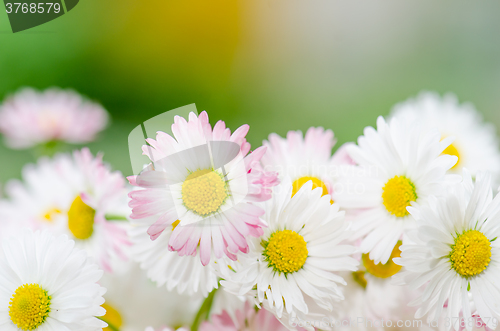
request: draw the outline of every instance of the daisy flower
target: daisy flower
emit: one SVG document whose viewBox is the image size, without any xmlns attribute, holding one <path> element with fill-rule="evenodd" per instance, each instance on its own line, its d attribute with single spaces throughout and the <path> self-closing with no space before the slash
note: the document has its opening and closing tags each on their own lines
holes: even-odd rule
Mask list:
<svg viewBox="0 0 500 331">
<path fill-rule="evenodd" d="M 333 200 L 339 203 L 340 207 L 347 211 L 356 233 L 354 239 L 363 238 L 360 247 L 363 253 L 369 253 L 369 257 L 376 263 L 386 263 L 398 241 L 403 239 L 403 234 L 414 226 L 414 220 L 406 208 L 416 202 L 422 205 L 426 204 L 430 195 L 440 194 L 448 183 L 460 181 L 459 175 L 445 174 L 456 163 L 457 157 L 441 154 L 452 141 L 452 136 L 441 140 L 440 134 L 436 131 L 424 132 L 412 122 L 394 118 L 388 123 L 380 116 L 377 121 L 377 130 L 371 127 L 364 128 L 364 136 L 359 137 L 357 145 L 348 146 L 347 151 L 357 165 L 344 168 L 334 190 Z"/>
<path fill-rule="evenodd" d="M 221 258 L 224 254 L 235 260 L 237 252 L 248 252 L 247 236 L 259 237 L 263 232 L 262 227 L 266 226 L 259 218 L 265 211 L 254 203 L 267 200 L 272 196 L 269 187 L 276 184 L 276 176 L 262 171 L 258 165 L 266 149 L 262 146 L 249 155 L 250 145 L 245 138 L 249 128 L 246 124 L 232 134 L 223 121 L 219 121 L 212 130 L 206 111 L 198 116 L 191 112 L 188 121 L 179 116 L 175 116 L 175 122 L 172 126 L 173 137 L 163 132 L 158 132 L 156 139 L 147 139 L 148 145 L 143 147 L 143 151 L 153 162 L 141 172 L 140 176 L 129 177 L 130 183 L 144 189 L 130 192 L 132 212 L 131 218 L 141 223 L 149 225 L 148 233 L 154 241 L 166 229 L 174 229 L 169 238 L 169 247 L 182 256 L 196 255 L 198 251 L 203 265 L 207 265 L 211 258 L 212 248 L 216 258 Z"/>
<path fill-rule="evenodd" d="M 129 244 L 125 226 L 115 220 L 126 220 L 126 215 L 130 212 L 127 203 L 127 190 L 125 186 L 126 182 L 120 172 L 111 172 L 108 166 L 102 162 L 102 154 L 94 158 L 86 147 L 80 151 L 75 151 L 72 156 L 67 154 L 58 154 L 52 160 L 46 157 L 39 159 L 37 164 L 27 165 L 23 170 L 23 182 L 14 180 L 6 184 L 6 191 L 10 199 L 6 201 L 6 207 L 4 211 L 10 219 L 33 229 L 47 229 L 57 234 L 65 234 L 76 242 L 77 247 L 87 250 L 90 256 L 96 259 L 99 265 L 107 271 L 111 271 L 110 261 L 112 257 L 117 256 L 125 259 L 124 249 Z"/>
<path fill-rule="evenodd" d="M 170 292 L 164 288 L 160 288 L 148 279 L 144 271 L 134 262 L 117 261 L 114 273 L 106 273 L 99 283 L 108 290 L 104 296 L 106 301 L 102 306 L 106 309 L 106 313 L 101 319 L 119 331 L 133 331 L 142 330 L 148 326 L 158 327 L 165 325 L 188 325 L 193 321 L 198 310 L 202 303 L 203 299 L 201 295 L 196 296 L 180 295 L 175 292 Z"/>
<path fill-rule="evenodd" d="M 423 321 L 414 319 L 415 309 L 406 305 L 418 294 L 407 287 L 398 286 L 391 284 L 391 277 L 399 272 L 403 267 L 394 263 L 392 259 L 400 256 L 400 248 L 401 242 L 397 243 L 387 264 L 376 264 L 369 258 L 368 254 L 363 254 L 359 257 L 361 261 L 359 270 L 349 273 L 345 272 L 341 274 L 348 284 L 343 290 L 345 300 L 340 303 L 340 318 L 336 322 L 340 329 L 354 329 L 359 330 L 380 329 L 396 327 L 398 322 L 411 320 L 411 325 L 407 322 L 404 329 L 416 329 L 424 325 Z M 383 319 L 384 325 L 380 324 Z"/>
<path fill-rule="evenodd" d="M 420 123 L 426 129 L 438 129 L 442 138 L 452 136 L 456 139 L 442 153 L 458 156 L 458 162 L 451 168 L 453 172 L 461 173 L 463 168 L 467 168 L 474 176 L 479 170 L 488 171 L 498 177 L 500 170 L 500 153 L 498 139 L 493 124 L 484 122 L 481 114 L 470 103 L 460 104 L 454 94 L 448 94 L 441 98 L 437 93 L 423 92 L 413 99 L 408 100 L 395 106 L 392 112 L 393 117 L 408 117 L 411 121 Z"/>
<path fill-rule="evenodd" d="M 177 224 L 162 231 L 153 242 L 147 232 L 149 225 L 133 224 L 129 232 L 130 238 L 133 244 L 131 250 L 132 257 L 140 264 L 141 268 L 147 271 L 147 276 L 159 286 L 166 286 L 168 291 L 176 290 L 179 294 L 193 295 L 200 292 L 205 298 L 213 289 L 218 288 L 218 277 L 213 263 L 205 266 L 201 264 L 198 256 L 190 256 L 192 255 L 181 256 L 176 252 L 169 250 L 169 242 L 173 232 Z"/>
<path fill-rule="evenodd" d="M 432 199 L 427 206 L 416 205 L 408 209 L 418 222 L 418 227 L 415 231 L 408 233 L 410 244 L 405 244 L 401 247 L 402 253 L 400 259 L 395 259 L 396 263 L 404 266 L 406 270 L 394 277 L 398 285 L 407 284 L 413 288 L 423 287 L 423 293 L 410 304 L 420 307 L 415 314 L 417 318 L 427 315 L 428 321 L 437 321 L 442 313 L 447 302 L 446 316 L 454 330 L 458 330 L 458 319 L 461 312 L 466 321 L 472 317 L 471 300 L 475 305 L 478 314 L 487 326 L 494 329 L 500 317 L 500 288 L 497 281 L 500 276 L 500 245 L 496 239 L 500 236 L 500 194 L 493 199 L 490 174 L 480 172 L 476 175 L 476 183 L 473 183 L 470 173 L 464 170 L 464 179 L 462 184 L 449 191 L 446 196 Z"/>
<path fill-rule="evenodd" d="M 353 246 L 340 243 L 351 235 L 344 220 L 344 212 L 340 212 L 337 204 L 331 204 L 329 195 L 324 196 L 321 188 L 312 189 L 312 181 L 307 182 L 292 198 L 293 185 L 289 179 L 273 191 L 273 198 L 265 203 L 266 214 L 261 217 L 270 225 L 265 230 L 263 236 L 252 240 L 252 248 L 249 254 L 241 256 L 230 272 L 224 274 L 225 279 L 222 283 L 229 291 L 238 295 L 249 295 L 254 297 L 257 305 L 265 302 L 264 306 L 274 313 L 284 324 L 290 326 L 297 320 L 309 321 L 322 318 L 331 314 L 335 303 L 343 298 L 339 284 L 345 285 L 344 279 L 333 272 L 339 271 L 356 270 L 358 262 L 350 256 L 355 250 Z"/>
<path fill-rule="evenodd" d="M 293 195 L 307 182 L 311 180 L 313 183 L 313 188 L 320 187 L 323 191 L 323 195 L 332 194 L 334 180 L 338 175 L 338 171 L 337 167 L 342 164 L 352 164 L 352 160 L 348 157 L 344 144 L 332 157 L 332 149 L 336 142 L 333 132 L 322 128 L 309 127 L 304 138 L 301 131 L 289 131 L 285 139 L 274 133 L 269 136 L 269 140 L 263 142 L 263 146 L 267 147 L 267 153 L 261 158 L 261 163 L 266 171 L 270 171 L 277 172 L 281 178 L 291 178 L 293 182 Z"/>
<path fill-rule="evenodd" d="M 29 148 L 41 144 L 53 143 L 59 141 L 76 144 L 93 141 L 98 133 L 106 127 L 108 120 L 108 114 L 99 104 L 86 100 L 74 91 L 54 88 L 41 92 L 26 88 L 13 95 L 8 97 L 0 107 L 0 131 L 5 137 L 7 145 L 12 148 L 19 149 Z"/>
<path fill-rule="evenodd" d="M 0 252 L 0 322 L 0 329 L 5 331 L 26 330 L 46 331 L 51 330 L 100 330 L 107 325 L 96 317 L 104 315 L 104 309 L 100 306 L 104 301 L 102 296 L 105 292 L 104 288 L 97 284 L 103 273 L 98 266 L 90 261 L 84 251 L 76 249 L 73 241 L 64 236 L 54 237 L 48 231 L 34 233 L 26 230 L 22 236 L 12 237 L 3 242 L 3 252 Z"/>
</svg>

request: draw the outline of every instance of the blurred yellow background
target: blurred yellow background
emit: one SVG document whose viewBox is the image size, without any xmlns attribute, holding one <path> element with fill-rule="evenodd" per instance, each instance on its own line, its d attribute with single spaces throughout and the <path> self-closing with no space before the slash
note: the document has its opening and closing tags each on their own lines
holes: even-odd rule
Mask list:
<svg viewBox="0 0 500 331">
<path fill-rule="evenodd" d="M 376 116 L 387 114 L 393 105 L 424 90 L 456 93 L 461 101 L 471 101 L 483 113 L 486 119 L 500 126 L 500 2 L 375 0 L 371 1 L 301 0 L 236 1 L 222 0 L 119 0 L 81 0 L 75 9 L 56 20 L 26 31 L 12 34 L 6 14 L 0 12 L 0 99 L 24 86 L 31 86 L 42 89 L 52 86 L 71 88 L 102 103 L 112 116 L 112 124 L 91 147 L 93 152 L 104 151 L 106 160 L 126 175 L 131 174 L 126 137 L 131 129 L 145 120 L 168 110 L 195 102 L 199 111 L 207 110 L 213 124 L 222 118 L 232 130 L 245 123 L 250 124 L 249 140 L 255 149 L 272 131 L 282 135 L 293 129 L 305 130 L 310 126 L 322 126 L 333 129 L 340 143 L 355 140 L 365 126 L 374 125 Z M 31 151 L 13 151 L 0 146 L 0 183 L 20 175 L 21 166 L 36 159 Z"/>
</svg>

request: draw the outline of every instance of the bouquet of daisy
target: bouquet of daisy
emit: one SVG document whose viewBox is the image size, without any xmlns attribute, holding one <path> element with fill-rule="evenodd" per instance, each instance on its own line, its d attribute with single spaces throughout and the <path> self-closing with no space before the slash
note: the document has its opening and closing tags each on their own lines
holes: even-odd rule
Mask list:
<svg viewBox="0 0 500 331">
<path fill-rule="evenodd" d="M 71 91 L 52 89 L 43 92 L 27 89 L 7 98 L 0 107 L 0 131 L 11 149 L 35 148 L 42 157 L 23 168 L 21 180 L 13 179 L 7 182 L 0 204 L 0 330 L 46 331 L 101 330 L 113 331 L 364 330 L 406 329 L 419 330 L 494 330 L 500 318 L 500 243 L 500 197 L 497 193 L 500 177 L 500 151 L 494 127 L 484 121 L 471 104 L 460 104 L 454 96 L 425 93 L 395 106 L 388 116 L 377 118 L 376 127 L 367 127 L 356 143 L 346 143 L 332 153 L 336 141 L 332 130 L 314 126 L 305 133 L 290 130 L 284 138 L 272 132 L 259 148 L 252 148 L 246 139 L 248 124 L 231 131 L 222 120 L 211 126 L 207 112 L 176 116 L 172 124 L 144 141 L 142 152 L 149 160 L 138 174 L 124 176 L 104 162 L 102 154 L 93 155 L 87 147 L 56 154 L 61 145 L 91 143 L 107 125 L 108 115 L 102 106 Z"/>
</svg>

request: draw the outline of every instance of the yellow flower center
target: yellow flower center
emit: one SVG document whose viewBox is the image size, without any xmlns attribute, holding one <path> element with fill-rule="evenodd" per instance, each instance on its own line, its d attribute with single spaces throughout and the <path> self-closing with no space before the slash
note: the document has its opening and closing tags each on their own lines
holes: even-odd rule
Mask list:
<svg viewBox="0 0 500 331">
<path fill-rule="evenodd" d="M 21 330 L 33 330 L 43 324 L 48 316 L 50 311 L 50 306 L 51 298 L 44 289 L 43 289 L 37 284 L 26 284 L 17 288 L 10 301 L 9 310 L 9 315 L 13 323 Z"/>
<path fill-rule="evenodd" d="M 301 177 L 295 180 L 292 185 L 292 197 L 298 192 L 303 185 L 309 181 L 312 181 L 313 184 L 312 187 L 313 190 L 319 187 L 322 188 L 322 196 L 327 195 L 329 194 L 328 189 L 326 185 L 323 181 L 316 177 L 304 176 L 306 177 Z M 335 203 L 333 202 L 335 201 L 331 200 L 331 204 Z"/>
<path fill-rule="evenodd" d="M 303 185 L 309 181 L 312 181 L 313 184 L 312 189 L 318 188 L 318 187 L 322 188 L 323 192 L 322 196 L 325 195 L 329 194 L 327 187 L 323 181 L 316 177 L 304 176 L 306 177 L 301 177 L 295 180 L 292 185 L 293 185 L 292 197 L 298 192 Z"/>
<path fill-rule="evenodd" d="M 218 211 L 228 196 L 226 187 L 226 183 L 223 176 L 213 170 L 207 169 L 202 170 L 198 170 L 188 175 L 182 186 L 182 198 L 186 208 L 202 216 L 207 216 Z"/>
<path fill-rule="evenodd" d="M 176 220 L 176 221 L 172 223 L 172 233 L 178 225 L 179 225 L 180 221 L 181 220 Z"/>
<path fill-rule="evenodd" d="M 123 324 L 123 320 L 121 314 L 112 306 L 109 304 L 105 303 L 101 306 L 106 310 L 106 314 L 101 318 L 104 322 L 108 323 L 108 327 L 104 328 L 103 331 L 111 331 L 118 330 Z"/>
<path fill-rule="evenodd" d="M 367 281 L 365 277 L 365 271 L 363 271 L 359 270 L 359 271 L 352 272 L 352 274 L 354 281 L 358 284 L 364 289 L 366 289 L 367 285 Z"/>
<path fill-rule="evenodd" d="M 264 248 L 263 256 L 264 255 L 269 267 L 271 267 L 276 271 L 286 273 L 290 273 L 295 272 L 302 268 L 306 261 L 308 255 L 307 244 L 303 237 L 296 232 L 291 230 L 284 230 L 280 231 L 276 231 L 270 236 L 268 241 L 263 241 L 262 245 Z"/>
<path fill-rule="evenodd" d="M 77 196 L 73 202 L 68 212 L 68 225 L 69 229 L 75 238 L 82 240 L 87 239 L 91 237 L 93 233 L 93 229 L 95 213 L 95 210 L 83 202 L 80 196 Z"/>
<path fill-rule="evenodd" d="M 400 247 L 403 242 L 398 241 L 392 252 L 388 262 L 384 264 L 380 263 L 376 265 L 373 260 L 370 259 L 368 254 L 362 254 L 362 260 L 363 264 L 367 272 L 368 272 L 374 276 L 380 278 L 389 278 L 397 273 L 401 270 L 402 266 L 395 264 L 392 260 L 393 258 L 402 256 L 401 255 Z"/>
<path fill-rule="evenodd" d="M 457 273 L 466 278 L 477 275 L 487 268 L 491 260 L 491 243 L 484 234 L 476 230 L 468 230 L 459 235 L 455 239 L 455 243 L 451 247 L 452 249 L 449 257 L 453 268 Z"/>
<path fill-rule="evenodd" d="M 457 156 L 458 157 L 458 161 L 457 162 L 451 169 L 456 169 L 458 166 L 460 162 L 460 154 L 458 150 L 454 144 L 450 144 L 443 152 L 442 154 Z"/>
<path fill-rule="evenodd" d="M 416 201 L 417 197 L 415 185 L 405 176 L 395 176 L 388 181 L 383 188 L 382 199 L 383 199 L 383 203 L 386 208 L 388 212 L 398 217 L 403 217 L 409 214 L 405 207 L 410 206 L 412 201 Z"/>
<path fill-rule="evenodd" d="M 51 222 L 53 221 L 57 214 L 61 214 L 62 212 L 62 211 L 56 208 L 51 208 L 44 213 L 42 217 L 43 219 L 49 222 Z"/>
</svg>

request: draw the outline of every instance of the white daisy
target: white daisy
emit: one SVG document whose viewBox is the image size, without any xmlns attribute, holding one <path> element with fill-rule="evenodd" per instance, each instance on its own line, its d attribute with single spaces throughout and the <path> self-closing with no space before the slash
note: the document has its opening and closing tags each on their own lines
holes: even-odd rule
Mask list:
<svg viewBox="0 0 500 331">
<path fill-rule="evenodd" d="M 458 161 L 451 170 L 460 174 L 463 168 L 467 168 L 474 176 L 478 170 L 489 171 L 497 178 L 500 173 L 500 152 L 498 138 L 493 124 L 484 122 L 481 114 L 470 103 L 459 104 L 458 100 L 454 94 L 448 94 L 441 98 L 437 93 L 423 92 L 415 98 L 396 105 L 391 113 L 393 117 L 408 117 L 411 121 L 422 124 L 425 129 L 438 129 L 442 138 L 452 136 L 456 139 L 445 149 L 443 153 L 458 156 Z"/>
<path fill-rule="evenodd" d="M 37 164 L 26 165 L 23 171 L 23 181 L 13 180 L 6 185 L 6 192 L 10 199 L 4 202 L 5 209 L 3 213 L 11 220 L 34 229 L 47 229 L 57 234 L 65 234 L 76 242 L 77 247 L 87 250 L 90 256 L 96 259 L 100 266 L 107 271 L 111 271 L 110 262 L 112 257 L 117 256 L 125 258 L 124 249 L 129 243 L 123 222 L 130 211 L 127 205 L 127 192 L 125 178 L 118 172 L 112 172 L 107 165 L 102 162 L 102 154 L 94 158 L 88 149 L 84 148 L 80 151 L 75 151 L 73 155 L 59 154 L 52 159 L 44 157 L 38 160 Z"/>
<path fill-rule="evenodd" d="M 453 138 L 449 137 L 441 141 L 440 134 L 436 131 L 422 132 L 418 126 L 409 121 L 393 118 L 388 124 L 381 116 L 377 120 L 377 130 L 371 127 L 365 128 L 364 133 L 358 140 L 358 145 L 347 146 L 348 153 L 358 165 L 344 168 L 334 190 L 333 198 L 342 208 L 346 209 L 356 231 L 355 238 L 363 238 L 361 246 L 362 253 L 369 253 L 370 258 L 376 262 L 386 263 L 397 242 L 402 239 L 404 233 L 415 225 L 406 208 L 415 202 L 425 206 L 429 196 L 439 194 L 449 182 L 459 181 L 459 175 L 445 174 L 456 162 L 456 156 L 442 155 L 443 150 L 450 144 Z"/>
<path fill-rule="evenodd" d="M 490 175 L 479 171 L 474 184 L 469 173 L 464 171 L 464 182 L 449 191 L 445 197 L 433 198 L 427 206 L 416 205 L 408 209 L 418 222 L 418 227 L 415 231 L 408 233 L 410 244 L 404 244 L 401 248 L 403 257 L 394 260 L 406 268 L 401 274 L 394 276 L 398 284 L 407 284 L 414 288 L 424 287 L 422 295 L 411 304 L 419 306 L 416 316 L 418 318 L 427 315 L 429 322 L 438 320 L 448 300 L 446 314 L 448 319 L 454 321 L 453 326 L 457 331 L 457 322 L 461 311 L 466 321 L 471 317 L 471 300 L 473 301 L 479 315 L 488 326 L 494 328 L 496 320 L 500 320 L 500 288 L 498 281 L 500 274 L 500 245 L 497 239 L 500 235 L 500 194 L 493 199 Z"/>
<path fill-rule="evenodd" d="M 264 170 L 278 173 L 280 178 L 291 178 L 293 185 L 293 195 L 297 192 L 303 184 L 310 180 L 313 182 L 313 188 L 320 187 L 323 189 L 323 195 L 332 194 L 334 180 L 338 175 L 338 171 L 337 167 L 342 164 L 350 164 L 351 161 L 346 152 L 344 144 L 332 157 L 332 149 L 336 142 L 334 138 L 334 133 L 330 130 L 326 130 L 321 127 L 310 127 L 303 138 L 302 131 L 289 131 L 285 139 L 274 133 L 269 135 L 269 140 L 263 142 L 263 146 L 267 147 L 267 151 L 261 160 Z"/>
<path fill-rule="evenodd" d="M 254 239 L 249 254 L 240 257 L 232 272 L 225 273 L 223 285 L 235 294 L 253 296 L 258 304 L 265 302 L 264 306 L 277 315 L 285 325 L 291 325 L 297 318 L 303 320 L 320 319 L 331 314 L 335 303 L 343 298 L 338 284 L 345 284 L 344 279 L 333 272 L 340 271 L 355 270 L 358 262 L 350 256 L 355 250 L 353 246 L 340 243 L 351 235 L 344 220 L 344 212 L 341 212 L 336 204 L 331 204 L 329 195 L 322 196 L 322 188 L 312 189 L 312 181 L 307 182 L 292 198 L 293 185 L 289 179 L 274 190 L 272 199 L 264 204 L 266 212 L 263 218 L 269 225 L 262 237 Z"/>
<path fill-rule="evenodd" d="M 104 315 L 104 310 L 101 306 L 104 301 L 102 296 L 105 292 L 104 288 L 97 284 L 103 273 L 96 264 L 90 262 L 85 252 L 74 248 L 74 241 L 70 240 L 65 236 L 53 237 L 48 231 L 37 232 L 25 231 L 22 236 L 12 237 L 3 242 L 3 250 L 0 254 L 0 327 L 1 331 L 30 330 L 44 331 L 63 330 L 100 330 L 107 325 L 96 317 Z"/>
</svg>

